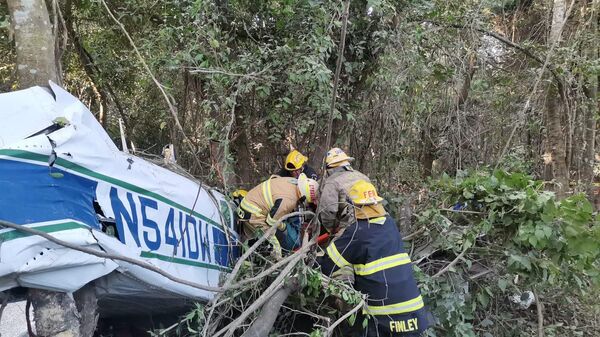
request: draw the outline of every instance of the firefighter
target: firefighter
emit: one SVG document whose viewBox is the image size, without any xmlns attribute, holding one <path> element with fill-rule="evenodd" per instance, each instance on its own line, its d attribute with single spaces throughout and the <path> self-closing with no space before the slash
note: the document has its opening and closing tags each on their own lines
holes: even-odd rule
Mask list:
<svg viewBox="0 0 600 337">
<path fill-rule="evenodd" d="M 347 155 L 344 151 L 339 148 L 333 148 L 326 153 L 325 163 L 327 169 L 320 195 L 320 200 L 317 212 L 320 216 L 321 224 L 329 231 L 334 228 L 344 227 L 354 222 L 353 213 L 348 210 L 346 201 L 347 193 L 351 186 L 355 183 L 360 180 L 370 181 L 368 177 L 358 171 L 353 169 L 350 163 L 355 159 Z"/>
<path fill-rule="evenodd" d="M 238 218 L 243 224 L 243 232 L 246 239 L 252 239 L 260 236 L 265 231 L 277 223 L 281 217 L 292 212 L 302 203 L 317 204 L 318 186 L 317 181 L 307 178 L 305 174 L 300 174 L 298 179 L 286 177 L 272 177 L 250 190 L 241 202 L 237 210 Z M 267 240 L 273 246 L 272 255 L 278 259 L 282 257 L 282 243 L 285 249 L 290 250 L 299 242 L 300 226 L 290 225 L 284 221 L 278 224 L 276 235 L 272 235 Z"/>
<path fill-rule="evenodd" d="M 247 195 L 248 191 L 243 189 L 238 189 L 231 193 L 231 198 L 236 207 L 240 207 L 239 206 L 244 197 Z"/>
<path fill-rule="evenodd" d="M 369 314 L 368 327 L 355 335 L 363 336 L 419 336 L 428 326 L 427 315 L 421 295 L 414 278 L 411 260 L 404 250 L 402 239 L 395 222 L 385 211 L 381 203 L 383 199 L 379 197 L 374 186 L 366 180 L 360 180 L 349 189 L 348 195 L 357 220 L 339 233 L 326 249 L 326 254 L 318 259 L 323 273 L 330 275 L 336 272 L 346 269 L 352 270 L 354 274 L 354 288 L 367 295 L 367 302 L 362 314 Z"/>
<path fill-rule="evenodd" d="M 291 177 L 298 178 L 301 173 L 305 173 L 307 177 L 317 181 L 319 179 L 316 171 L 307 164 L 308 158 L 298 151 L 299 150 L 294 149 L 287 155 L 284 163 L 284 167 L 277 173 L 278 176 L 283 177 Z"/>
</svg>

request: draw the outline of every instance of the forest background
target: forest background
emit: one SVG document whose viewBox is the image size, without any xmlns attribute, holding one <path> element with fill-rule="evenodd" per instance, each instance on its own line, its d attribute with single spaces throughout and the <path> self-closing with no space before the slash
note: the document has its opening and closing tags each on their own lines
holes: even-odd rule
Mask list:
<svg viewBox="0 0 600 337">
<path fill-rule="evenodd" d="M 54 41 L 51 61 L 56 63 L 57 81 L 85 103 L 117 143 L 121 145 L 120 120 L 129 149 L 148 156 L 161 156 L 164 144 L 174 144 L 179 164 L 204 182 L 228 191 L 238 187 L 249 188 L 276 171 L 292 145 L 309 156 L 312 167 L 320 167 L 326 150 L 327 127 L 333 111 L 332 144 L 344 148 L 356 158 L 355 167 L 371 177 L 388 201 L 390 210 L 400 219 L 401 231 L 409 236 L 424 294 L 440 322 L 436 331 L 442 336 L 600 336 L 597 277 L 600 229 L 596 221 L 595 182 L 599 75 L 599 0 L 535 0 L 435 1 L 349 0 L 348 23 L 335 107 L 330 109 L 345 5 L 339 1 L 295 0 L 47 0 L 49 22 L 39 24 Z M 16 90 L 32 74 L 21 66 L 23 50 L 14 44 L 21 33 L 9 11 L 31 0 L 0 1 L 0 92 Z M 508 298 L 531 290 L 538 303 L 524 310 Z"/>
</svg>

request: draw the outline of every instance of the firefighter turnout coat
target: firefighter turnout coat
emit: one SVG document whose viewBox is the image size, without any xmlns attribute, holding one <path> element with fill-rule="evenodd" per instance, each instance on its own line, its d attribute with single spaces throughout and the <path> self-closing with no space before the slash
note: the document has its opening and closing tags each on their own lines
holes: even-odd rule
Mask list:
<svg viewBox="0 0 600 337">
<path fill-rule="evenodd" d="M 301 198 L 297 188 L 297 179 L 293 178 L 274 176 L 250 190 L 241 202 L 238 208 L 238 218 L 243 221 L 243 229 L 245 237 L 249 239 L 256 237 L 258 230 L 266 231 L 272 225 L 283 216 L 288 214 L 294 211 L 300 202 Z M 275 206 L 275 214 L 269 215 Z M 276 247 L 279 243 L 272 242 Z"/>
<path fill-rule="evenodd" d="M 427 315 L 421 295 L 413 275 L 412 263 L 409 256 L 404 251 L 402 239 L 395 222 L 390 216 L 386 216 L 369 219 L 360 219 L 346 228 L 340 236 L 333 240 L 326 250 L 326 255 L 319 259 L 322 272 L 329 275 L 342 268 L 351 267 L 354 271 L 354 288 L 368 296 L 366 309 L 362 313 L 370 315 L 369 323 L 367 329 L 363 334 L 369 336 L 399 336 L 418 335 L 428 327 Z"/>
<path fill-rule="evenodd" d="M 360 172 L 355 170 L 350 165 L 328 169 L 326 178 L 324 180 L 321 190 L 317 212 L 320 216 L 321 222 L 326 228 L 344 227 L 355 221 L 351 211 L 338 220 L 338 209 L 346 205 L 346 196 L 348 191 L 357 181 L 362 180 L 370 182 L 369 178 Z"/>
</svg>

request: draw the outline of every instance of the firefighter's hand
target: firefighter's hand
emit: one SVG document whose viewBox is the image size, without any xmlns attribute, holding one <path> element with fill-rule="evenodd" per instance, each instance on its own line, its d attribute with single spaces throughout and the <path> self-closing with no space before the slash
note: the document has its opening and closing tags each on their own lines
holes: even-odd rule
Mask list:
<svg viewBox="0 0 600 337">
<path fill-rule="evenodd" d="M 270 254 L 272 258 L 278 261 L 282 259 L 282 249 L 280 244 L 278 240 L 275 236 L 276 235 L 272 235 L 266 240 L 271 244 L 272 248 Z"/>
</svg>

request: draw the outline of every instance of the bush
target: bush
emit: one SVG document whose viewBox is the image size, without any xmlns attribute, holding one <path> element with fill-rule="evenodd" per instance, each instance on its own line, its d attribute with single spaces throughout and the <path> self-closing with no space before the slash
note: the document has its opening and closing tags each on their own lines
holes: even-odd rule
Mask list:
<svg viewBox="0 0 600 337">
<path fill-rule="evenodd" d="M 600 336 L 597 318 L 598 306 L 586 299 L 598 295 L 599 274 L 600 228 L 591 205 L 582 193 L 558 202 L 552 192 L 544 191 L 543 184 L 522 173 L 511 173 L 499 170 L 492 172 L 464 172 L 455 178 L 445 176 L 430 185 L 430 196 L 424 210 L 417 214 L 417 225 L 425 230 L 425 236 L 415 242 L 415 259 L 419 262 L 422 291 L 439 323 L 432 335 L 451 336 L 535 336 L 538 326 L 537 303 L 527 306 L 512 302 L 527 298 L 529 290 L 542 304 L 539 309 L 544 318 L 544 327 L 547 336 Z M 437 273 L 455 258 L 457 263 L 453 267 L 436 277 Z"/>
</svg>

